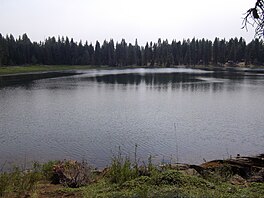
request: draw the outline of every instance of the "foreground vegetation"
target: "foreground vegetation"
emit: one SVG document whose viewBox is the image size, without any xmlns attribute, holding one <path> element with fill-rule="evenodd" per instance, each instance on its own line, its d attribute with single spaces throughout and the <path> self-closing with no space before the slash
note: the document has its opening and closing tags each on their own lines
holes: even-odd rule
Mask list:
<svg viewBox="0 0 264 198">
<path fill-rule="evenodd" d="M 154 166 L 149 158 L 148 163 L 143 163 L 142 167 L 138 165 L 138 159 L 133 162 L 129 159 L 119 155 L 114 157 L 110 166 L 101 171 L 93 169 L 85 162 L 67 161 L 60 162 L 58 161 L 53 161 L 43 164 L 34 163 L 32 169 L 27 171 L 15 168 L 10 172 L 0 173 L 0 197 L 88 197 L 169 197 L 187 198 L 218 197 L 244 197 L 251 198 L 263 197 L 264 191 L 264 182 L 248 182 L 232 172 L 228 164 L 212 172 L 205 174 L 201 174 L 193 169 L 183 169 L 181 165 L 174 166 L 170 165 L 160 166 Z"/>
</svg>

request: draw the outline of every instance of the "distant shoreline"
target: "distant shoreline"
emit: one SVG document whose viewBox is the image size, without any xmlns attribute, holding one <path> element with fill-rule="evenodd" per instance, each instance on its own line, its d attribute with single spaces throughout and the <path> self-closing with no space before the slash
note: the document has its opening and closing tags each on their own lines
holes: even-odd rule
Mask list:
<svg viewBox="0 0 264 198">
<path fill-rule="evenodd" d="M 262 66 L 256 66 L 252 65 L 248 66 L 229 66 L 201 65 L 188 65 L 190 66 L 185 65 L 165 67 L 151 66 L 127 66 L 117 67 L 103 66 L 81 65 L 27 65 L 25 66 L 4 66 L 0 67 L 0 77 L 14 75 L 39 74 L 51 72 L 65 72 L 67 71 L 72 72 L 77 70 L 104 69 L 119 69 L 140 68 L 190 68 L 195 69 L 216 70 L 237 70 L 246 71 L 250 70 L 250 72 L 259 72 L 264 73 L 264 67 Z"/>
</svg>

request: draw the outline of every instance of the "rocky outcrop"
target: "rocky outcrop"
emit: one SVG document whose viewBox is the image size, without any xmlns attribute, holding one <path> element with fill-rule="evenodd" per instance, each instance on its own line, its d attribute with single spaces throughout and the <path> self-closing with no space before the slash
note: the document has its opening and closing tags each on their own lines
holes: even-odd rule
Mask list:
<svg viewBox="0 0 264 198">
<path fill-rule="evenodd" d="M 264 154 L 262 154 L 257 156 L 251 157 L 239 156 L 225 160 L 216 160 L 204 163 L 200 165 L 201 169 L 205 172 L 208 171 L 217 171 L 221 170 L 224 171 L 229 172 L 232 176 L 237 175 L 241 177 L 249 182 L 264 182 Z"/>
<path fill-rule="evenodd" d="M 177 164 L 170 164 L 169 167 L 173 169 L 176 169 L 185 173 L 189 175 L 200 175 L 206 177 L 216 173 L 223 177 L 221 178 L 227 179 L 233 184 L 245 185 L 245 183 L 250 182 L 264 182 L 264 154 L 252 157 L 238 156 L 237 157 L 224 160 L 215 160 L 203 163 L 204 164 L 199 165 Z"/>
</svg>

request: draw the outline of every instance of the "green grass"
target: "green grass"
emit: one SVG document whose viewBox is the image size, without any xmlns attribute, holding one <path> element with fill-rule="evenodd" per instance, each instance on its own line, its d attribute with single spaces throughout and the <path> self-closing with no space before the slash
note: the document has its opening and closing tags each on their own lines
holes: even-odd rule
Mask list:
<svg viewBox="0 0 264 198">
<path fill-rule="evenodd" d="M 114 157 L 112 163 L 108 169 L 108 172 L 100 175 L 94 175 L 93 178 L 96 178 L 93 183 L 77 188 L 60 187 L 48 192 L 54 197 L 60 197 L 68 195 L 87 198 L 115 198 L 119 197 L 138 198 L 150 197 L 185 198 L 239 198 L 243 197 L 248 198 L 261 198 L 264 194 L 264 183 L 249 183 L 246 185 L 232 185 L 226 177 L 226 175 L 222 175 L 224 171 L 228 171 L 230 169 L 225 169 L 215 173 L 209 177 L 205 177 L 194 175 L 189 175 L 183 172 L 169 168 L 161 169 L 152 165 L 151 160 L 144 167 L 138 166 L 136 162 L 131 163 L 129 158 L 124 158 L 119 155 Z M 51 181 L 53 168 L 57 161 L 52 161 L 41 165 L 36 162 L 30 171 L 26 172 L 15 167 L 12 172 L 4 173 L 0 173 L 0 197 L 23 197 L 28 196 L 35 197 L 39 197 L 40 190 L 39 186 L 46 182 Z"/>
<path fill-rule="evenodd" d="M 264 193 L 264 183 L 250 183 L 246 186 L 232 185 L 229 181 L 231 176 L 230 169 L 226 167 L 206 177 L 190 175 L 180 171 L 171 169 L 169 166 L 162 170 L 157 167 L 152 165 L 151 158 L 149 158 L 148 163 L 143 166 L 139 166 L 136 156 L 136 148 L 135 150 L 135 162 L 133 163 L 129 158 L 121 156 L 121 151 L 119 151 L 118 155 L 113 157 L 111 166 L 109 168 L 109 174 L 107 174 L 102 178 L 98 179 L 97 182 L 87 186 L 82 189 L 83 195 L 85 197 L 100 197 L 104 198 L 113 197 L 129 197 L 133 198 L 138 197 L 138 198 L 143 197 L 193 198 L 212 198 L 216 197 L 223 198 L 237 198 L 244 197 L 255 198 L 262 197 Z"/>
<path fill-rule="evenodd" d="M 40 170 L 40 166 L 41 167 L 38 163 L 35 163 L 30 171 L 21 170 L 20 168 L 16 167 L 14 167 L 12 171 L 7 173 L 0 173 L 0 197 L 20 197 L 27 196 L 29 192 L 33 192 L 36 188 L 37 184 L 42 178 L 42 174 Z"/>
<path fill-rule="evenodd" d="M 180 183 L 174 183 L 175 179 L 171 184 L 170 180 L 165 179 L 167 177 L 175 176 L 175 172 L 167 172 L 166 176 L 164 181 L 160 183 L 155 183 L 151 177 L 142 176 L 119 185 L 120 184 L 112 184 L 109 180 L 105 179 L 101 179 L 96 183 L 90 185 L 82 189 L 84 197 L 99 197 L 103 198 L 112 197 L 132 197 L 130 198 L 139 197 L 163 197 L 194 198 L 213 198 L 217 197 L 222 198 L 239 198 L 243 197 L 248 198 L 261 198 L 264 193 L 264 183 L 251 183 L 248 187 L 240 186 L 235 186 L 227 182 L 213 184 L 202 178 L 195 176 L 187 176 L 181 173 L 177 173 L 179 177 L 176 181 Z"/>
<path fill-rule="evenodd" d="M 101 68 L 105 68 L 104 66 L 94 67 L 96 66 L 91 66 L 69 65 L 48 65 L 50 66 L 42 65 L 31 65 L 27 66 L 16 66 L 0 67 L 0 75 L 14 74 L 27 73 L 38 72 L 57 71 L 75 70 L 90 69 Z"/>
<path fill-rule="evenodd" d="M 99 69 L 115 69 L 134 68 L 142 68 L 143 66 L 142 67 L 138 66 L 133 66 L 113 67 L 101 65 L 99 66 L 87 65 L 27 65 L 25 66 L 1 66 L 0 69 L 0 75 L 18 74 L 27 73 L 41 72 L 58 71 L 76 70 L 80 70 Z"/>
</svg>

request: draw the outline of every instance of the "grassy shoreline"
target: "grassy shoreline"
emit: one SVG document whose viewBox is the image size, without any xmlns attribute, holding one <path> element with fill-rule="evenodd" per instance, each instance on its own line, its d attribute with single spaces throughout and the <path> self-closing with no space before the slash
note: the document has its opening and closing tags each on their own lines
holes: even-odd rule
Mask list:
<svg viewBox="0 0 264 198">
<path fill-rule="evenodd" d="M 76 70 L 83 70 L 94 69 L 105 68 L 107 67 L 101 66 L 100 67 L 85 65 L 87 66 L 75 65 L 31 65 L 27 66 L 16 66 L 0 67 L 0 75 L 4 75 L 21 74 L 35 73 L 44 72 L 52 72 L 59 71 Z"/>
<path fill-rule="evenodd" d="M 186 164 L 168 164 L 161 166 L 153 165 L 150 157 L 147 162 L 140 166 L 138 164 L 138 160 L 133 161 L 128 158 L 118 155 L 113 157 L 111 164 L 102 170 L 93 169 L 87 162 L 79 162 L 71 160 L 65 161 L 50 161 L 44 164 L 34 163 L 31 169 L 26 171 L 15 167 L 13 171 L 8 173 L 0 172 L 0 197 L 5 197 L 9 198 L 18 197 L 28 197 L 43 198 L 52 197 L 56 198 L 63 197 L 82 197 L 87 198 L 100 197 L 104 198 L 113 197 L 129 197 L 133 198 L 138 197 L 196 198 L 212 198 L 216 197 L 229 198 L 238 198 L 242 197 L 253 198 L 259 198 L 263 197 L 264 191 L 264 181 L 252 181 L 245 176 L 245 179 L 235 172 L 239 163 L 234 163 L 231 159 L 225 160 L 219 164 L 220 160 L 216 160 L 206 163 L 202 166 L 194 166 Z M 246 160 L 248 167 L 248 161 L 254 157 L 238 157 L 235 162 Z M 259 159 L 264 160 L 262 154 Z M 259 171 L 264 174 L 263 168 Z M 261 161 L 260 167 L 264 166 Z M 255 163 L 256 158 L 251 161 Z M 203 167 L 203 171 L 198 170 Z"/>
<path fill-rule="evenodd" d="M 23 74 L 31 73 L 48 72 L 60 71 L 75 70 L 80 70 L 99 69 L 115 69 L 136 68 L 163 68 L 165 67 L 160 67 L 140 66 L 131 66 L 115 67 L 103 66 L 83 65 L 27 65 L 23 66 L 4 66 L 0 67 L 0 76 L 8 75 Z M 190 68 L 203 69 L 226 68 L 228 67 L 220 66 L 216 66 L 210 65 L 206 66 L 202 65 L 196 65 L 194 66 L 171 66 L 171 68 L 183 67 Z M 252 66 L 242 67 L 230 67 L 233 68 L 238 68 L 257 69 L 264 68 L 263 66 L 256 66 L 250 65 Z"/>
</svg>

